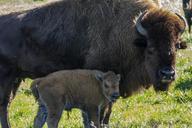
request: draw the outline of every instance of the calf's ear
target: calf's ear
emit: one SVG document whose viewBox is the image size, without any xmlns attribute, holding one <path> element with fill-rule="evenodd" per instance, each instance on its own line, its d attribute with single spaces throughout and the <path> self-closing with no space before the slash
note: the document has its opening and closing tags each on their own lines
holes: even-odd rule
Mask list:
<svg viewBox="0 0 192 128">
<path fill-rule="evenodd" d="M 98 81 L 102 82 L 104 78 L 102 77 L 104 77 L 103 74 L 99 73 L 97 73 L 96 72 L 95 77 Z"/>
</svg>

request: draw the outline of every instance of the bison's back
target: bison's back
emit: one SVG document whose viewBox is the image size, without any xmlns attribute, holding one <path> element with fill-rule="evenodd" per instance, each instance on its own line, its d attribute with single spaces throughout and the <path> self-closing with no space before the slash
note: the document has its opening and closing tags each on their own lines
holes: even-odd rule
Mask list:
<svg viewBox="0 0 192 128">
<path fill-rule="evenodd" d="M 0 16 L 0 56 L 3 56 L 11 61 L 13 61 L 17 58 L 19 54 L 19 50 L 21 47 L 22 46 L 21 43 L 23 40 L 23 38 L 20 29 L 21 26 L 20 25 L 19 17 L 20 13 L 13 13 L 15 14 L 3 15 L 5 16 Z"/>
</svg>

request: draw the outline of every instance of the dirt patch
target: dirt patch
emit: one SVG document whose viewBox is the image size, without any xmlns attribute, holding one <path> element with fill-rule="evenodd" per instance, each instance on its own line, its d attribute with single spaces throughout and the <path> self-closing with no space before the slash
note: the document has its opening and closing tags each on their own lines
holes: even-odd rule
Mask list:
<svg viewBox="0 0 192 128">
<path fill-rule="evenodd" d="M 28 3 L 30 2 L 26 3 L 24 2 L 20 3 L 22 2 L 14 3 L 16 2 L 12 3 L 10 2 L 3 4 L 0 5 L 0 15 L 3 15 L 15 12 L 24 11 L 32 9 L 38 7 L 40 7 L 53 2 L 60 1 L 58 0 L 49 0 L 45 2 L 32 2 Z"/>
</svg>

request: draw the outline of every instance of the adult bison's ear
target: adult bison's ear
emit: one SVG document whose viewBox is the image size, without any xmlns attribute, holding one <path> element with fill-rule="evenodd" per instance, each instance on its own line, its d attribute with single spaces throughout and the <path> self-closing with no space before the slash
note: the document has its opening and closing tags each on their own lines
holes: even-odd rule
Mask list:
<svg viewBox="0 0 192 128">
<path fill-rule="evenodd" d="M 144 38 L 138 38 L 133 41 L 135 42 L 133 42 L 136 47 L 144 48 L 147 47 L 147 40 Z"/>
<path fill-rule="evenodd" d="M 102 82 L 104 79 L 104 75 L 102 73 L 98 72 L 95 74 L 95 78 L 99 81 Z"/>
<path fill-rule="evenodd" d="M 177 43 L 176 46 L 177 49 L 186 49 L 187 47 L 187 42 L 183 41 L 181 41 Z"/>
</svg>

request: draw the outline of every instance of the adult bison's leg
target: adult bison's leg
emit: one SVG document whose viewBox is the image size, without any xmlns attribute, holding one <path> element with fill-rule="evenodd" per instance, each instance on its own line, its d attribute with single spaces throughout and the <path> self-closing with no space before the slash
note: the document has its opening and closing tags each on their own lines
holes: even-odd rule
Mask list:
<svg viewBox="0 0 192 128">
<path fill-rule="evenodd" d="M 1 99 L 0 104 L 0 119 L 2 128 L 9 128 L 8 115 L 7 109 L 8 103 L 7 99 L 4 99 L 4 97 L 2 95 L 1 97 L 0 101 Z M 0 94 L 2 91 L 3 90 L 1 90 Z M 1 87 L 0 90 L 1 89 L 2 89 Z"/>
<path fill-rule="evenodd" d="M 106 107 L 102 109 L 100 115 L 101 115 L 100 120 L 100 121 L 104 128 L 105 127 L 109 127 L 109 121 L 112 110 L 112 103 L 109 103 Z"/>
<path fill-rule="evenodd" d="M 10 98 L 11 93 L 14 85 L 14 83 L 16 76 L 14 71 L 9 68 L 8 68 L 4 65 L 0 65 L 0 119 L 2 128 L 9 128 L 10 126 L 9 127 L 8 114 L 8 106 Z"/>
<path fill-rule="evenodd" d="M 191 28 L 192 22 L 192 18 L 191 16 L 191 20 L 189 24 L 189 33 L 191 33 Z"/>
<path fill-rule="evenodd" d="M 21 78 L 16 78 L 13 84 L 12 90 L 11 91 L 12 95 L 11 99 L 14 99 L 16 95 L 16 93 L 22 80 Z"/>
<path fill-rule="evenodd" d="M 189 34 L 191 31 L 191 27 L 192 23 L 191 19 L 192 17 L 190 17 L 190 16 L 187 12 L 186 17 L 186 18 L 188 25 L 188 30 Z"/>
<path fill-rule="evenodd" d="M 8 113 L 8 109 L 7 111 L 10 96 L 11 92 L 11 85 L 4 86 L 3 87 L 1 83 L 0 90 L 0 119 L 2 128 L 9 128 Z"/>
</svg>

